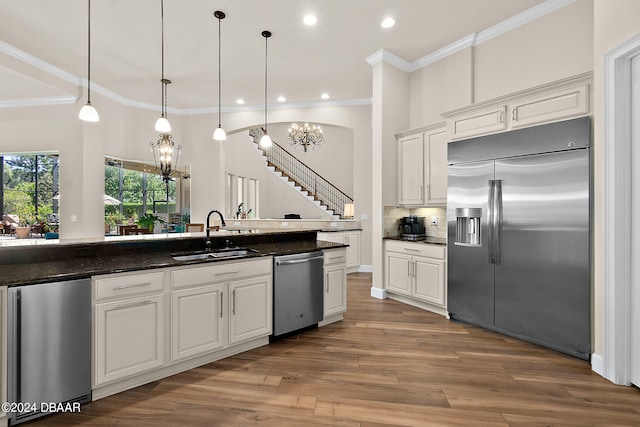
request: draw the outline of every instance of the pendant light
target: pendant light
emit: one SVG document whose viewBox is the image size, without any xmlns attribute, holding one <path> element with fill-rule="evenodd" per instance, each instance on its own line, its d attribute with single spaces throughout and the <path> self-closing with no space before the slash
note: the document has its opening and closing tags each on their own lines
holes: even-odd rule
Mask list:
<svg viewBox="0 0 640 427">
<path fill-rule="evenodd" d="M 220 11 L 215 11 L 214 15 L 218 20 L 218 75 L 218 120 L 219 124 L 213 134 L 213 139 L 216 140 L 222 141 L 226 140 L 226 133 L 221 126 L 221 20 L 225 18 L 225 13 Z"/>
<path fill-rule="evenodd" d="M 161 116 L 156 122 L 155 126 L 155 130 L 162 133 L 166 133 L 171 132 L 171 127 L 169 122 L 166 117 L 167 91 L 167 85 L 172 82 L 164 77 L 164 0 L 161 0 L 161 59 L 162 63 L 161 68 L 162 97 L 162 107 Z"/>
<path fill-rule="evenodd" d="M 268 134 L 267 129 L 267 53 L 268 55 L 267 44 L 268 39 L 273 34 L 269 31 L 263 31 L 262 35 L 265 39 L 265 100 L 264 98 L 265 104 L 265 115 L 264 134 L 261 139 L 259 145 L 264 148 L 268 148 L 272 145 L 272 141 Z"/>
<path fill-rule="evenodd" d="M 81 120 L 89 122 L 99 122 L 99 116 L 97 111 L 92 105 L 90 100 L 90 96 L 91 92 L 90 87 L 91 82 L 90 75 L 91 32 L 91 0 L 88 0 L 88 45 L 87 66 L 88 70 L 87 75 L 87 102 L 81 109 L 78 116 Z"/>
</svg>

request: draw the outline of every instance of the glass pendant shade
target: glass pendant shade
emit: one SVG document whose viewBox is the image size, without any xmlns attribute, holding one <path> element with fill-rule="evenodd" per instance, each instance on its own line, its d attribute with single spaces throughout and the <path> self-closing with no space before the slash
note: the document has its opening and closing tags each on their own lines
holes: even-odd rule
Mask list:
<svg viewBox="0 0 640 427">
<path fill-rule="evenodd" d="M 81 109 L 78 116 L 81 120 L 89 122 L 99 122 L 99 115 L 96 109 L 89 103 L 86 103 Z"/>
<path fill-rule="evenodd" d="M 162 133 L 166 133 L 171 132 L 171 127 L 169 122 L 166 117 L 160 117 L 156 122 L 155 126 L 155 130 Z"/>
<path fill-rule="evenodd" d="M 222 141 L 226 140 L 226 133 L 222 127 L 220 126 L 214 131 L 213 135 L 213 139 L 215 140 Z"/>
<path fill-rule="evenodd" d="M 259 145 L 264 148 L 268 148 L 268 147 L 272 146 L 272 141 L 268 134 L 265 133 L 260 140 L 260 141 Z"/>
</svg>

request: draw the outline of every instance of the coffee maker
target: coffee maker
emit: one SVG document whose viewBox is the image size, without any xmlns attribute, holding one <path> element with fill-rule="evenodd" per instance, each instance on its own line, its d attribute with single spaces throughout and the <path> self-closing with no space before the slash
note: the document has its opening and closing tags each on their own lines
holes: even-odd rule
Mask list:
<svg viewBox="0 0 640 427">
<path fill-rule="evenodd" d="M 426 234 L 425 227 L 424 223 L 425 219 L 424 217 L 419 217 L 415 215 L 407 216 L 401 219 L 400 227 L 401 237 L 406 240 L 422 240 L 426 239 Z"/>
</svg>

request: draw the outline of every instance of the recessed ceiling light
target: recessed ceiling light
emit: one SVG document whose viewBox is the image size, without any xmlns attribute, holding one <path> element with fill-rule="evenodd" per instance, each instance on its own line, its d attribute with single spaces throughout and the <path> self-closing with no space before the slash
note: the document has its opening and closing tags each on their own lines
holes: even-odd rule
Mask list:
<svg viewBox="0 0 640 427">
<path fill-rule="evenodd" d="M 280 96 L 277 98 L 278 102 L 285 102 L 286 100 L 287 99 L 283 96 Z"/>
<path fill-rule="evenodd" d="M 330 97 L 328 93 L 323 93 L 321 96 L 322 99 L 329 99 Z"/>
<path fill-rule="evenodd" d="M 384 28 L 390 28 L 394 26 L 395 24 L 395 20 L 391 17 L 386 17 L 381 23 L 381 27 Z"/>
<path fill-rule="evenodd" d="M 307 14 L 304 18 L 303 21 L 306 25 L 311 26 L 315 25 L 317 22 L 317 18 L 315 15 L 311 14 Z"/>
<path fill-rule="evenodd" d="M 245 103 L 245 101 L 241 98 L 240 98 L 236 100 L 236 103 L 241 105 Z"/>
</svg>

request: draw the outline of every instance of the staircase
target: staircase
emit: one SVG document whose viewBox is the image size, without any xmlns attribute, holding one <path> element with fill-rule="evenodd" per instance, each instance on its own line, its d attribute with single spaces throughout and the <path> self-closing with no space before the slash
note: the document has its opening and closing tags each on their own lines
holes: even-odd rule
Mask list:
<svg viewBox="0 0 640 427">
<path fill-rule="evenodd" d="M 249 134 L 256 148 L 264 160 L 267 168 L 297 191 L 303 195 L 334 219 L 344 218 L 344 206 L 348 203 L 353 203 L 353 199 L 344 193 L 310 168 L 274 141 L 272 146 L 267 148 L 260 147 L 258 143 L 264 132 L 262 128 L 249 129 Z"/>
</svg>

